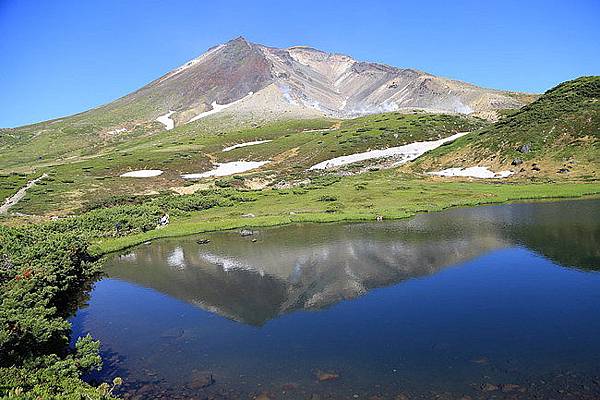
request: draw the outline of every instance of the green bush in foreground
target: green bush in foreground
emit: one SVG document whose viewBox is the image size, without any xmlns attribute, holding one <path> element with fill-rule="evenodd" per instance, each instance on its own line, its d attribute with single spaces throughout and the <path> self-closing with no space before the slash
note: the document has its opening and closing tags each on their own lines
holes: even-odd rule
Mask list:
<svg viewBox="0 0 600 400">
<path fill-rule="evenodd" d="M 96 399 L 111 398 L 107 387 L 94 388 L 81 380 L 82 374 L 101 367 L 101 359 L 98 353 L 99 343 L 87 336 L 78 340 L 74 349 L 69 347 L 70 324 L 67 320 L 85 286 L 99 271 L 98 265 L 87 254 L 87 243 L 74 233 L 52 232 L 37 227 L 19 228 L 0 227 L 0 397 L 24 399 Z"/>
</svg>

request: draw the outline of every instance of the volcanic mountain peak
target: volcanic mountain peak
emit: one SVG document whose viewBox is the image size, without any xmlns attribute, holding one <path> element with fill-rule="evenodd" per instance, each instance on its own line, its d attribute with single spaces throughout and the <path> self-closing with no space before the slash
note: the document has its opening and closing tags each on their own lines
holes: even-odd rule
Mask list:
<svg viewBox="0 0 600 400">
<path fill-rule="evenodd" d="M 226 120 L 230 123 L 321 117 L 350 118 L 379 112 L 422 110 L 430 112 L 474 114 L 493 118 L 497 110 L 520 107 L 524 105 L 514 93 L 486 89 L 458 81 L 441 78 L 413 69 L 403 69 L 381 64 L 358 61 L 347 55 L 327 52 L 306 46 L 296 46 L 280 49 L 253 43 L 241 36 L 211 48 L 204 53 L 127 96 L 106 105 L 77 116 L 77 124 L 102 120 L 102 136 L 132 129 L 140 124 L 161 124 L 170 129 L 206 118 Z"/>
<path fill-rule="evenodd" d="M 287 118 L 313 116 L 328 116 L 345 118 L 387 111 L 420 109 L 425 111 L 468 114 L 475 113 L 490 115 L 499 109 L 519 107 L 523 104 L 510 93 L 481 88 L 461 82 L 437 77 L 414 69 L 403 69 L 381 64 L 358 61 L 347 55 L 327 52 L 307 46 L 296 46 L 280 49 L 253 43 L 240 36 L 224 44 L 212 48 L 202 55 L 178 68 L 156 82 L 160 84 L 171 81 L 169 86 L 181 88 L 179 96 L 167 96 L 172 100 L 156 114 L 161 115 L 171 109 L 178 111 L 175 116 L 178 125 L 226 110 L 228 114 L 240 117 L 250 114 L 255 117 L 265 117 L 267 113 L 285 114 Z M 248 96 L 249 92 L 260 95 Z M 165 97 L 158 94 L 157 98 Z"/>
</svg>

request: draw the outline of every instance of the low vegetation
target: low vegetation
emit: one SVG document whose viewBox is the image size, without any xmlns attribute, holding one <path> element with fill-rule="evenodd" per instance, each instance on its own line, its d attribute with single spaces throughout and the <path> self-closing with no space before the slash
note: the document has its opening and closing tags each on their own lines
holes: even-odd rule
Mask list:
<svg viewBox="0 0 600 400">
<path fill-rule="evenodd" d="M 540 176 L 568 177 L 586 180 L 598 178 L 598 163 L 600 159 L 600 76 L 580 78 L 563 83 L 548 91 L 533 102 L 516 111 L 512 111 L 499 121 L 482 129 L 434 151 L 417 162 L 418 170 L 423 170 L 483 164 L 501 169 L 512 168 L 520 177 L 533 178 Z"/>
<path fill-rule="evenodd" d="M 0 227 L 0 291 L 1 295 L 0 312 L 0 396 L 4 398 L 41 399 L 102 399 L 110 397 L 105 385 L 100 388 L 93 387 L 80 380 L 82 374 L 101 367 L 101 359 L 98 353 L 99 343 L 88 336 L 78 339 L 73 348 L 69 346 L 70 325 L 66 319 L 76 306 L 84 287 L 100 271 L 99 266 L 87 252 L 87 243 L 74 233 L 55 231 L 48 226 L 32 226 L 25 228 L 10 228 Z"/>
</svg>

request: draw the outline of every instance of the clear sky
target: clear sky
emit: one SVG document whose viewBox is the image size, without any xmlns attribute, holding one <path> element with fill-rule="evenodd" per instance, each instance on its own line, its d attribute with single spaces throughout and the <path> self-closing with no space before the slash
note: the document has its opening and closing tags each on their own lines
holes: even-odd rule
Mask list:
<svg viewBox="0 0 600 400">
<path fill-rule="evenodd" d="M 130 92 L 204 52 L 207 48 L 241 35 L 254 42 L 279 47 L 303 44 L 329 51 L 348 54 L 358 59 L 423 70 L 438 75 L 459 79 L 487 87 L 532 92 L 542 92 L 562 81 L 585 75 L 600 75 L 600 0 L 564 0 L 388 1 L 303 1 L 101 0 L 0 0 L 0 127 L 11 127 L 75 113 L 103 104 Z"/>
</svg>

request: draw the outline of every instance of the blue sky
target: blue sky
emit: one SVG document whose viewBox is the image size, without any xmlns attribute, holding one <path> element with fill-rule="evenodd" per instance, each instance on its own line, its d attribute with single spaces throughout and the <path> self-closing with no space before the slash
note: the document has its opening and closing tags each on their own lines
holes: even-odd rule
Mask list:
<svg viewBox="0 0 600 400">
<path fill-rule="evenodd" d="M 303 44 L 326 50 L 348 54 L 358 59 L 420 69 L 438 75 L 459 79 L 487 87 L 540 93 L 562 81 L 580 76 L 600 74 L 600 0 L 540 1 L 424 1 L 228 1 L 80 0 L 66 1 L 0 0 L 0 127 L 11 127 L 79 112 L 108 102 L 134 90 L 203 52 L 209 47 L 241 35 L 254 42 L 279 47 Z"/>
</svg>

